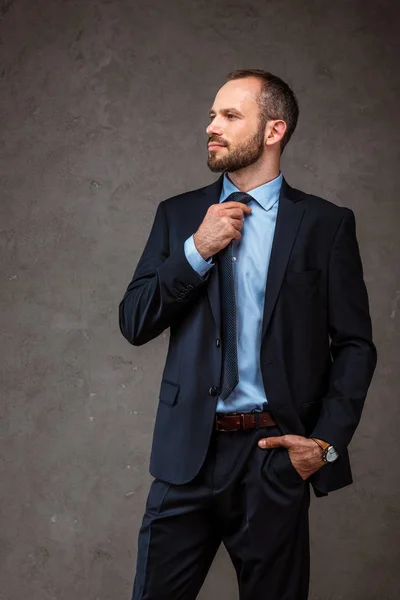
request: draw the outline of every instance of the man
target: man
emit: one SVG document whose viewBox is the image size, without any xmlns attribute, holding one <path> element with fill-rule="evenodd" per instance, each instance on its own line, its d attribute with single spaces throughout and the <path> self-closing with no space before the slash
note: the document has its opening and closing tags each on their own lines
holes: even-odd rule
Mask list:
<svg viewBox="0 0 400 600">
<path fill-rule="evenodd" d="M 214 99 L 208 127 L 208 167 L 214 172 L 224 172 L 214 184 L 167 199 L 158 205 L 150 236 L 119 308 L 120 331 L 131 344 L 141 346 L 170 327 L 170 341 L 160 391 L 150 463 L 152 483 L 140 532 L 133 600 L 195 600 L 221 542 L 225 543 L 236 571 L 241 600 L 307 600 L 309 582 L 309 545 L 308 514 L 311 484 L 317 497 L 352 483 L 348 446 L 357 426 L 376 363 L 367 296 L 352 210 L 290 187 L 280 171 L 280 157 L 296 126 L 299 108 L 294 93 L 282 79 L 260 69 L 231 72 Z"/>
</svg>

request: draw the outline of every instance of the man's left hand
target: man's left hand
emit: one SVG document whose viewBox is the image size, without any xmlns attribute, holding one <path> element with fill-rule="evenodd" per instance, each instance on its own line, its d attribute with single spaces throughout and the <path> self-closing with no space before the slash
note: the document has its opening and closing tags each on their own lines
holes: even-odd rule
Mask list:
<svg viewBox="0 0 400 600">
<path fill-rule="evenodd" d="M 322 459 L 322 448 L 312 439 L 297 435 L 288 434 L 281 436 L 275 436 L 261 439 L 258 443 L 259 448 L 268 449 L 282 447 L 287 448 L 293 466 L 304 480 L 308 478 L 326 464 Z M 324 448 L 329 445 L 324 440 L 318 440 Z"/>
</svg>

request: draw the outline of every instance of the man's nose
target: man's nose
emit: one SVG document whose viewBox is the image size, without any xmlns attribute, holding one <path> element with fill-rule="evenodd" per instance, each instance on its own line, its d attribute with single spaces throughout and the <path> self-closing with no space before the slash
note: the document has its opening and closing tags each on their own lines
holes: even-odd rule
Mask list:
<svg viewBox="0 0 400 600">
<path fill-rule="evenodd" d="M 206 129 L 207 134 L 210 135 L 214 134 L 215 135 L 222 136 L 223 133 L 222 128 L 215 120 L 211 122 Z"/>
</svg>

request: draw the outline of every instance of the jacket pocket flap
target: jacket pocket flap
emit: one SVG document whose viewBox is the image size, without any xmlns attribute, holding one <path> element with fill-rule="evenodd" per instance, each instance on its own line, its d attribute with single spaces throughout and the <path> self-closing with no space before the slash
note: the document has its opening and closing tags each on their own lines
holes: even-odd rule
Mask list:
<svg viewBox="0 0 400 600">
<path fill-rule="evenodd" d="M 165 379 L 162 379 L 160 390 L 159 399 L 160 401 L 172 406 L 175 404 L 180 387 L 180 384 L 169 381 Z"/>
</svg>

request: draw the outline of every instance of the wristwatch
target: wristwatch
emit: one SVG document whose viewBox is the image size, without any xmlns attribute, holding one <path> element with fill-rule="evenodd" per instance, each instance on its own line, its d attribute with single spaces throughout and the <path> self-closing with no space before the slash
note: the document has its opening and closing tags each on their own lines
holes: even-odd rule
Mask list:
<svg viewBox="0 0 400 600">
<path fill-rule="evenodd" d="M 321 447 L 323 451 L 322 456 L 322 460 L 326 463 L 333 463 L 339 456 L 338 452 L 336 450 L 333 446 L 326 442 L 325 441 L 323 446 L 320 441 L 315 438 L 310 438 L 312 439 Z"/>
<path fill-rule="evenodd" d="M 329 445 L 324 451 L 322 455 L 322 459 L 324 462 L 331 463 L 335 461 L 339 456 L 338 452 L 335 449 L 332 445 Z"/>
</svg>

